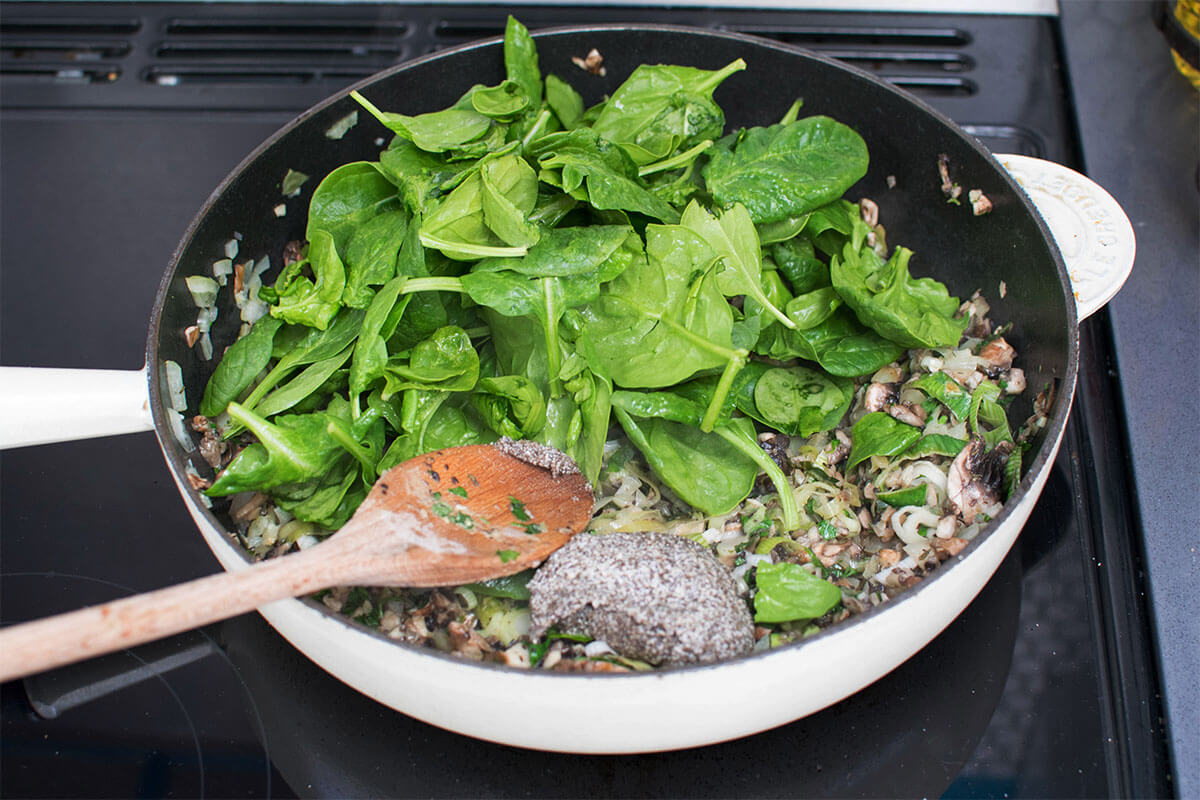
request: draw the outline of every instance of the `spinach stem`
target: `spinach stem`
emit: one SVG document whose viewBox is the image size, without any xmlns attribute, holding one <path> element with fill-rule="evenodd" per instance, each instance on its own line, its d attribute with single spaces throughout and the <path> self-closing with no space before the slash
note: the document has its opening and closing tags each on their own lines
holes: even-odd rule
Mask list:
<svg viewBox="0 0 1200 800">
<path fill-rule="evenodd" d="M 738 58 L 721 69 L 713 73 L 708 79 L 697 85 L 696 91 L 699 92 L 714 89 L 718 86 L 729 76 L 736 72 L 745 70 L 747 65 L 743 58 Z"/>
<path fill-rule="evenodd" d="M 561 366 L 557 327 L 557 320 L 561 313 L 556 307 L 555 299 L 553 291 L 555 278 L 551 277 L 544 277 L 540 279 L 545 312 L 543 327 L 547 352 L 547 368 L 549 380 L 551 398 L 557 398 L 563 393 L 559 374 Z"/>
<path fill-rule="evenodd" d="M 452 276 L 445 276 L 441 277 L 433 277 L 411 278 L 405 282 L 400 291 L 401 295 L 431 291 L 448 291 L 464 293 L 464 288 L 460 279 Z"/>
<path fill-rule="evenodd" d="M 432 249 L 449 250 L 475 258 L 498 257 L 516 257 L 526 255 L 528 248 L 524 247 L 504 247 L 472 244 L 445 240 L 421 231 L 419 238 L 421 244 Z"/>
<path fill-rule="evenodd" d="M 382 111 L 369 101 L 357 91 L 350 91 L 350 96 L 355 100 L 366 110 L 374 116 L 378 121 L 387 126 L 385 115 Z"/>
<path fill-rule="evenodd" d="M 368 448 L 358 443 L 350 433 L 344 429 L 342 425 L 331 419 L 326 426 L 326 432 L 344 449 L 360 462 L 363 468 L 365 478 L 373 482 L 377 476 L 376 468 L 377 462 L 372 456 Z"/>
<path fill-rule="evenodd" d="M 550 117 L 550 109 L 544 109 L 539 115 L 535 123 L 530 129 L 528 133 L 523 137 L 521 143 L 522 149 L 528 146 L 530 142 L 537 138 L 541 130 L 543 130 Z"/>
<path fill-rule="evenodd" d="M 700 429 L 705 432 L 712 432 L 718 419 L 734 380 L 747 361 L 745 356 L 741 356 L 728 361 L 719 380 L 704 416 L 700 424 Z"/>
<path fill-rule="evenodd" d="M 638 170 L 639 177 L 644 177 L 648 175 L 687 165 L 691 162 L 701 153 L 710 148 L 713 144 L 712 140 L 705 140 L 685 151 L 660 161 L 645 165 Z"/>
<path fill-rule="evenodd" d="M 776 487 L 783 517 L 782 524 L 786 532 L 794 531 L 800 527 L 799 509 L 790 482 L 779 466 L 753 439 L 736 431 L 732 426 L 724 425 L 717 428 L 713 431 L 752 459 L 766 474 Z"/>
</svg>

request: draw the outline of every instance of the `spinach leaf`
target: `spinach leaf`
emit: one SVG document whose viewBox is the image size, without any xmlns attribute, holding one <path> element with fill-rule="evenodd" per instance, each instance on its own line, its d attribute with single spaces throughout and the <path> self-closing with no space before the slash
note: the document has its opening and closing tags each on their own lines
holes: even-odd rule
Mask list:
<svg viewBox="0 0 1200 800">
<path fill-rule="evenodd" d="M 395 133 L 411 141 L 421 150 L 438 153 L 455 151 L 470 143 L 480 140 L 492 127 L 492 119 L 471 108 L 452 107 L 439 111 L 412 116 L 389 112 L 383 112 L 356 91 L 351 91 L 350 95 L 382 124 Z"/>
<path fill-rule="evenodd" d="M 401 298 L 400 291 L 408 278 L 398 277 L 392 279 L 376 293 L 363 318 L 362 325 L 354 346 L 349 382 L 350 395 L 355 398 L 369 387 L 371 383 L 382 377 L 388 360 L 387 339 L 391 332 L 384 329 L 392 316 L 399 300 L 401 313 L 411 299 L 412 295 L 405 295 Z"/>
<path fill-rule="evenodd" d="M 228 348 L 213 373 L 206 387 L 198 412 L 206 417 L 214 417 L 223 412 L 228 404 L 244 392 L 267 366 L 271 358 L 273 341 L 278 330 L 283 324 L 281 320 L 265 315 L 253 324 L 249 332 Z"/>
<path fill-rule="evenodd" d="M 958 299 L 949 295 L 944 285 L 931 278 L 912 279 L 907 266 L 913 251 L 899 246 L 888 261 L 880 267 L 872 252 L 854 248 L 853 244 L 847 244 L 841 256 L 831 259 L 830 272 L 833 286 L 855 312 L 861 321 L 889 340 L 905 347 L 916 348 L 952 347 L 957 345 L 969 320 L 968 315 L 954 317 L 959 305 Z"/>
<path fill-rule="evenodd" d="M 596 209 L 638 212 L 662 222 L 677 222 L 680 214 L 672 206 L 649 191 L 638 181 L 636 165 L 622 149 L 600 138 L 589 128 L 578 128 L 570 131 L 552 133 L 531 143 L 525 152 L 538 161 L 541 168 L 540 179 L 579 199 L 587 199 Z M 576 192 L 585 189 L 581 198 Z"/>
<path fill-rule="evenodd" d="M 584 323 L 577 346 L 596 372 L 627 388 L 668 386 L 688 378 L 702 370 L 723 367 L 727 362 L 746 357 L 731 347 L 732 311 L 720 292 L 712 269 L 717 257 L 708 244 L 684 227 L 651 225 L 646 228 L 647 259 L 635 263 L 602 288 L 599 299 L 580 308 Z"/>
<path fill-rule="evenodd" d="M 769 223 L 763 223 L 756 226 L 760 242 L 764 246 L 788 241 L 796 237 L 805 227 L 811 215 L 807 213 L 788 217 L 778 221 Z"/>
<path fill-rule="evenodd" d="M 528 378 L 518 375 L 480 378 L 471 400 L 474 406 L 488 426 L 499 435 L 515 439 L 533 439 L 546 424 L 546 402 L 539 388 Z"/>
<path fill-rule="evenodd" d="M 642 252 L 641 240 L 628 225 L 592 225 L 583 227 L 565 227 L 546 230 L 537 244 L 531 247 L 525 256 L 483 260 L 473 268 L 477 272 L 510 270 L 520 274 L 539 277 L 558 277 L 595 273 L 615 256 L 621 260 L 608 264 L 606 269 L 596 279 L 601 282 L 612 280 Z"/>
<path fill-rule="evenodd" d="M 567 83 L 553 74 L 546 74 L 544 83 L 546 103 L 558 119 L 564 129 L 570 130 L 578 125 L 583 115 L 584 107 L 582 98 L 576 90 Z"/>
<path fill-rule="evenodd" d="M 234 402 L 229 404 L 228 411 L 233 420 L 255 435 L 258 441 L 244 448 L 217 477 L 206 493 L 211 496 L 223 496 L 244 491 L 262 491 L 287 484 L 320 478 L 344 452 L 326 430 L 328 419 L 325 413 L 280 416 L 271 422 Z"/>
<path fill-rule="evenodd" d="M 350 358 L 353 346 L 348 345 L 343 351 L 328 358 L 319 360 L 313 363 L 268 394 L 253 406 L 254 412 L 263 417 L 269 417 L 292 408 L 323 388 L 329 380 Z"/>
<path fill-rule="evenodd" d="M 482 86 L 474 88 L 469 94 L 471 106 L 477 112 L 492 119 L 510 123 L 531 106 L 531 99 L 520 84 L 512 80 L 506 80 L 497 85 L 488 87 Z"/>
<path fill-rule="evenodd" d="M 370 162 L 354 162 L 337 168 L 324 178 L 313 193 L 309 208 L 306 237 L 311 243 L 316 231 L 328 232 L 339 257 L 346 259 L 351 241 L 360 227 L 382 212 L 397 209 L 399 205 L 396 187 Z"/>
<path fill-rule="evenodd" d="M 943 434 L 925 434 L 901 453 L 900 458 L 905 459 L 919 459 L 931 456 L 943 456 L 956 457 L 966 445 L 967 441 Z"/>
<path fill-rule="evenodd" d="M 943 371 L 922 376 L 909 384 L 945 405 L 957 420 L 965 420 L 969 417 L 972 405 L 972 398 L 969 392 Z"/>
<path fill-rule="evenodd" d="M 337 530 L 345 524 L 366 495 L 366 489 L 361 485 L 360 472 L 353 459 L 342 453 L 323 475 L 299 484 L 276 487 L 270 491 L 279 507 L 301 520 L 318 524 L 329 530 Z"/>
<path fill-rule="evenodd" d="M 838 198 L 867 172 L 868 154 L 862 138 L 848 126 L 824 116 L 813 116 L 787 123 L 747 129 L 721 139 L 710 152 L 710 161 L 702 171 L 716 203 L 724 207 L 739 203 L 746 205 L 755 224 L 772 223 L 809 212 Z"/>
<path fill-rule="evenodd" d="M 747 67 L 741 58 L 721 69 L 713 71 L 673 65 L 640 65 L 607 101 L 592 127 L 599 136 L 622 147 L 638 165 L 642 165 L 663 159 L 681 147 L 686 148 L 703 139 L 713 139 L 721 135 L 724 124 L 724 114 L 712 98 L 713 92 L 728 76 Z"/>
<path fill-rule="evenodd" d="M 925 506 L 927 497 L 927 488 L 924 484 L 889 492 L 880 492 L 876 494 L 877 499 L 889 506 L 900 508 L 906 506 Z"/>
<path fill-rule="evenodd" d="M 475 260 L 490 256 L 519 256 L 525 254 L 530 243 L 528 239 L 536 236 L 536 228 L 530 228 L 523 217 L 532 211 L 537 198 L 537 175 L 521 157 L 510 153 L 484 163 L 449 194 L 440 200 L 421 223 L 419 238 L 422 245 L 439 250 L 449 258 L 457 260 Z M 516 245 L 509 245 L 504 236 L 521 241 Z M 483 172 L 486 167 L 488 176 L 486 184 Z"/>
<path fill-rule="evenodd" d="M 847 412 L 854 396 L 853 380 L 832 376 L 802 366 L 776 367 L 760 362 L 752 362 L 745 367 L 746 379 L 737 397 L 737 408 L 744 413 L 786 434 L 807 437 L 821 431 L 833 429 Z"/>
<path fill-rule="evenodd" d="M 385 151 L 381 152 L 377 170 L 396 187 L 399 196 L 410 211 L 423 215 L 429 211 L 438 197 L 460 182 L 473 167 L 465 167 L 460 163 L 451 163 L 443 156 L 425 152 L 407 140 L 396 137 Z"/>
<path fill-rule="evenodd" d="M 541 105 L 543 97 L 543 83 L 536 45 L 527 28 L 510 14 L 507 19 L 503 45 L 505 69 L 508 81 L 516 85 L 528 100 L 529 105 L 536 108 Z"/>
<path fill-rule="evenodd" d="M 893 456 L 903 452 L 921 437 L 920 429 L 897 420 L 884 412 L 870 412 L 856 422 L 851 430 L 852 447 L 844 468 L 847 473 L 860 463 L 873 456 Z"/>
<path fill-rule="evenodd" d="M 777 623 L 818 618 L 831 610 L 842 600 L 841 588 L 810 573 L 798 564 L 784 562 L 779 564 L 761 563 L 756 567 L 755 576 L 756 592 L 754 596 L 755 622 Z"/>
<path fill-rule="evenodd" d="M 797 322 L 797 329 L 789 331 L 780 327 L 771 331 L 775 335 L 761 337 L 755 349 L 760 354 L 776 359 L 800 358 L 815 362 L 832 375 L 846 377 L 867 375 L 900 358 L 904 352 L 904 348 L 883 338 L 860 323 L 851 311 L 840 306 L 814 326 L 810 324 L 813 317 L 806 318 L 799 311 L 807 308 L 806 313 L 820 317 L 832 303 L 822 305 L 811 301 L 828 298 L 828 293 L 818 290 L 821 294 L 811 297 L 802 296 L 794 307 L 792 301 L 787 305 L 798 312 L 792 319 Z"/>
<path fill-rule="evenodd" d="M 770 302 L 763 291 L 761 283 L 761 248 L 755 227 L 746 208 L 738 203 L 716 218 L 693 200 L 684 211 L 680 225 L 694 232 L 706 241 L 721 260 L 721 267 L 717 273 L 718 285 L 725 296 L 748 295 L 786 327 L 794 327 L 792 320 Z"/>
<path fill-rule="evenodd" d="M 395 275 L 399 251 L 406 240 L 409 221 L 409 216 L 404 210 L 383 212 L 362 224 L 354 233 L 347 244 L 345 260 L 346 281 L 341 300 L 344 305 L 354 308 L 365 308 L 371 301 L 374 291 L 371 287 L 384 284 Z"/>
<path fill-rule="evenodd" d="M 720 514 L 728 512 L 749 495 L 759 470 L 757 464 L 737 447 L 716 433 L 704 433 L 694 426 L 657 418 L 636 419 L 618 407 L 614 407 L 614 413 L 629 438 L 640 451 L 655 474 L 685 502 L 709 514 Z"/>
<path fill-rule="evenodd" d="M 414 346 L 409 355 L 398 354 L 390 356 L 384 368 L 385 385 L 381 398 L 387 400 L 393 395 L 405 389 L 413 388 L 449 391 L 467 391 L 475 387 L 479 373 L 479 357 L 465 331 L 455 326 L 447 326 L 436 331 L 427 339 Z"/>
<path fill-rule="evenodd" d="M 793 294 L 800 295 L 831 285 L 828 265 L 817 257 L 811 240 L 804 237 L 798 237 L 774 244 L 770 248 L 771 257 L 780 273 L 786 278 Z"/>
<path fill-rule="evenodd" d="M 341 307 L 341 298 L 345 285 L 345 268 L 337 252 L 333 236 L 323 228 L 311 232 L 307 258 L 290 264 L 281 273 L 274 286 L 278 301 L 270 307 L 271 315 L 290 323 L 325 329 Z M 304 274 L 306 270 L 314 274 L 315 280 Z"/>
</svg>

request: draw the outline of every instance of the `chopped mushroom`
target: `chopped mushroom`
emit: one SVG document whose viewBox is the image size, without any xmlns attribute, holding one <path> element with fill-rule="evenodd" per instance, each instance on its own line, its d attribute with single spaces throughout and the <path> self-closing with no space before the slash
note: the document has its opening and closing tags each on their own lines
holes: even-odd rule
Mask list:
<svg viewBox="0 0 1200 800">
<path fill-rule="evenodd" d="M 947 477 L 947 496 L 960 518 L 967 524 L 972 524 L 980 513 L 995 515 L 1000 503 L 1000 491 L 1005 475 L 1004 468 L 1013 446 L 1007 442 L 1000 442 L 989 452 L 982 438 L 974 437 L 963 449 L 950 466 Z"/>
<path fill-rule="evenodd" d="M 601 76 L 606 76 L 606 69 L 603 65 L 603 56 L 597 49 L 592 48 L 584 58 L 577 57 L 572 57 L 572 63 L 576 66 L 594 75 Z"/>
<path fill-rule="evenodd" d="M 993 205 L 989 198 L 980 189 L 973 189 L 968 192 L 968 198 L 972 206 L 974 216 L 982 216 L 992 211 Z"/>
<path fill-rule="evenodd" d="M 987 363 L 991 369 L 997 372 L 1003 372 L 1011 369 L 1015 355 L 1015 349 L 1002 337 L 996 337 L 984 345 L 979 351 L 977 355 Z"/>
<path fill-rule="evenodd" d="M 866 390 L 863 401 L 865 410 L 869 412 L 886 412 L 894 418 L 904 423 L 919 427 L 924 426 L 927 416 L 924 409 L 906 402 L 900 402 L 900 386 L 895 383 L 883 383 L 877 382 L 869 385 Z"/>
<path fill-rule="evenodd" d="M 899 385 L 894 383 L 873 383 L 868 386 L 864 396 L 864 408 L 869 412 L 885 411 L 899 400 Z"/>
</svg>

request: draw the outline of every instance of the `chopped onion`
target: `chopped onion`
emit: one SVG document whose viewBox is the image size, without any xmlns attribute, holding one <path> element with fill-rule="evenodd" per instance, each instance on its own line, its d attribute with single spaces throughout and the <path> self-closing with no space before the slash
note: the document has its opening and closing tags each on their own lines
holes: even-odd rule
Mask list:
<svg viewBox="0 0 1200 800">
<path fill-rule="evenodd" d="M 219 285 L 216 280 L 202 275 L 188 276 L 185 280 L 188 289 L 196 306 L 203 309 L 215 306 Z"/>
<path fill-rule="evenodd" d="M 164 360 L 162 368 L 162 372 L 169 404 L 172 409 L 181 413 L 187 410 L 186 394 L 180 365 L 172 360 Z"/>
<path fill-rule="evenodd" d="M 604 640 L 595 640 L 584 645 L 584 654 L 590 658 L 594 658 L 602 655 L 615 654 L 615 652 Z"/>
<path fill-rule="evenodd" d="M 213 263 L 212 268 L 214 277 L 221 286 L 226 285 L 229 277 L 233 271 L 233 263 L 231 259 L 225 258 Z"/>
<path fill-rule="evenodd" d="M 186 427 L 183 416 L 177 411 L 171 408 L 165 410 L 169 425 L 173 435 L 186 452 L 193 452 L 196 448 Z"/>
<path fill-rule="evenodd" d="M 196 320 L 197 328 L 201 334 L 206 334 L 211 330 L 212 324 L 218 318 L 218 308 L 211 306 L 200 309 Z"/>
<path fill-rule="evenodd" d="M 231 260 L 237 257 L 239 248 L 238 239 L 234 238 L 227 241 L 224 246 L 225 257 Z"/>
<path fill-rule="evenodd" d="M 201 356 L 205 360 L 211 360 L 214 351 L 211 338 L 208 332 L 202 333 L 197 343 Z"/>
<path fill-rule="evenodd" d="M 339 140 L 352 128 L 358 123 L 358 111 L 355 110 L 335 121 L 325 132 L 325 136 L 332 140 Z"/>
</svg>

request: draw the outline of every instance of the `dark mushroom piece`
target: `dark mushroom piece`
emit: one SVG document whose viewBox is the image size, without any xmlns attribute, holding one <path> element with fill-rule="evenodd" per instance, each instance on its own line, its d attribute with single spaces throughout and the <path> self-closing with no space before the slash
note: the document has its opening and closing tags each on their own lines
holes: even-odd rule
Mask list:
<svg viewBox="0 0 1200 800">
<path fill-rule="evenodd" d="M 990 513 L 1000 504 L 1000 492 L 1005 476 L 1005 465 L 1013 447 L 1009 442 L 1001 442 L 989 451 L 982 438 L 974 437 L 963 449 L 950 465 L 947 478 L 947 494 L 949 501 L 965 524 L 971 524 L 981 512 Z"/>
</svg>

